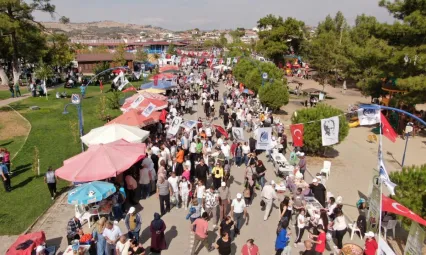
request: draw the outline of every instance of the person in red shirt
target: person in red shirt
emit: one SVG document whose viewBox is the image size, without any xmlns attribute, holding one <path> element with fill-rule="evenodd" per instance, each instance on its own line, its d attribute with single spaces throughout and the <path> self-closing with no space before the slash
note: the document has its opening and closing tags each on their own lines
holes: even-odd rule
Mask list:
<svg viewBox="0 0 426 255">
<path fill-rule="evenodd" d="M 243 246 L 241 251 L 241 255 L 260 255 L 258 246 L 254 244 L 254 240 L 252 239 L 248 239 L 245 245 Z"/>
<path fill-rule="evenodd" d="M 378 248 L 378 246 L 377 242 L 374 237 L 374 233 L 372 231 L 368 231 L 370 232 L 365 233 L 366 240 L 365 241 L 365 247 L 364 254 L 367 255 L 375 255 Z"/>
<path fill-rule="evenodd" d="M 317 229 L 319 233 L 318 235 L 309 235 L 310 239 L 316 238 L 316 242 L 315 240 L 310 240 L 313 241 L 311 242 L 316 244 L 315 250 L 318 254 L 322 254 L 325 250 L 326 244 L 326 234 L 323 227 L 320 224 L 317 228 Z"/>
</svg>

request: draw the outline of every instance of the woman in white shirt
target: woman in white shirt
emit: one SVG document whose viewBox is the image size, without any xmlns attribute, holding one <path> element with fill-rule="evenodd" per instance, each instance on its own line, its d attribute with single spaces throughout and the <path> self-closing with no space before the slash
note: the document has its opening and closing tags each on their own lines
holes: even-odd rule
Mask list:
<svg viewBox="0 0 426 255">
<path fill-rule="evenodd" d="M 179 189 L 182 201 L 183 206 L 186 211 L 188 207 L 188 203 L 189 191 L 192 190 L 192 185 L 191 183 L 187 181 L 186 177 L 182 177 L 182 179 L 180 183 L 179 184 Z"/>
<path fill-rule="evenodd" d="M 300 212 L 297 217 L 296 224 L 296 242 L 295 240 L 294 246 L 297 247 L 297 244 L 300 243 L 304 233 L 305 225 L 305 209 L 301 207 Z"/>
<path fill-rule="evenodd" d="M 339 250 L 342 249 L 343 244 L 342 243 L 343 238 L 346 233 L 347 229 L 347 226 L 345 218 L 341 209 L 338 209 L 336 215 L 336 217 L 333 222 L 333 229 L 335 230 L 337 242 L 337 247 Z"/>
<path fill-rule="evenodd" d="M 337 204 L 334 197 L 330 197 L 328 202 L 327 209 L 327 213 L 329 217 L 333 220 L 335 218 L 334 211 L 335 207 L 336 209 Z"/>
<path fill-rule="evenodd" d="M 243 160 L 247 168 L 248 162 L 248 155 L 250 152 L 250 147 L 249 147 L 247 142 L 244 142 L 244 145 L 242 146 Z"/>
<path fill-rule="evenodd" d="M 197 199 L 198 203 L 198 204 L 202 205 L 205 189 L 205 188 L 204 184 L 202 180 L 198 180 L 198 183 L 195 190 L 195 195 Z"/>
</svg>

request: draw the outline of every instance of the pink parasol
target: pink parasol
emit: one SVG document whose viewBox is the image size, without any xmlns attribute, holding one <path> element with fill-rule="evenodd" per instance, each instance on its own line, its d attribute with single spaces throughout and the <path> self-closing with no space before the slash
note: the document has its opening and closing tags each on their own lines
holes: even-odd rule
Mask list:
<svg viewBox="0 0 426 255">
<path fill-rule="evenodd" d="M 171 80 L 174 76 L 174 74 L 172 73 L 161 73 L 157 75 L 154 76 L 159 80 L 165 79 L 166 80 Z M 154 81 L 154 77 L 152 77 L 148 80 Z"/>
<path fill-rule="evenodd" d="M 150 103 L 154 104 L 156 106 L 155 110 L 161 110 L 167 108 L 168 104 L 168 98 L 165 96 L 158 94 L 146 92 L 140 92 L 140 93 L 133 95 L 133 96 L 126 99 L 123 105 L 120 109 L 123 111 L 127 111 L 131 109 L 136 109 L 140 111 L 144 110 Z M 135 103 L 135 102 L 139 102 L 140 103 Z"/>
<path fill-rule="evenodd" d="M 120 140 L 110 143 L 90 146 L 88 150 L 64 161 L 64 166 L 56 170 L 55 174 L 60 178 L 74 182 L 86 182 L 106 179 L 112 177 L 114 177 L 130 168 L 135 163 L 145 157 L 146 145 L 143 143 L 130 143 L 124 140 Z"/>
<path fill-rule="evenodd" d="M 162 73 L 168 71 L 179 71 L 179 67 L 177 66 L 172 65 L 169 65 L 165 66 L 159 68 L 160 73 Z"/>
<path fill-rule="evenodd" d="M 130 110 L 124 113 L 116 118 L 105 124 L 105 125 L 114 124 L 122 124 L 132 126 L 136 126 L 140 128 L 153 124 L 159 121 L 160 117 L 162 113 L 160 112 L 153 112 L 147 117 L 146 117 L 142 115 L 140 110 L 134 109 L 130 109 Z"/>
</svg>

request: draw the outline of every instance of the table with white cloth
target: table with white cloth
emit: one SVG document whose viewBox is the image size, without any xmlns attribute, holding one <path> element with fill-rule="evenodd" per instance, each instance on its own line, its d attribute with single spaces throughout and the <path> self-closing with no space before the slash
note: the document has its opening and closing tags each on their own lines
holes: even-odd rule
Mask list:
<svg viewBox="0 0 426 255">
<path fill-rule="evenodd" d="M 81 245 L 79 246 L 79 250 L 82 249 L 84 250 L 84 253 L 80 253 L 74 254 L 73 252 L 72 245 L 69 245 L 66 249 L 62 254 L 65 255 L 89 255 L 89 251 L 90 245 Z"/>
<path fill-rule="evenodd" d="M 282 153 L 277 153 L 275 150 L 274 153 L 271 154 L 272 160 L 272 162 L 274 166 L 276 175 L 279 176 L 285 177 L 291 175 L 289 174 L 293 174 L 294 168 L 294 166 L 290 165 L 286 158 L 285 157 Z"/>
</svg>

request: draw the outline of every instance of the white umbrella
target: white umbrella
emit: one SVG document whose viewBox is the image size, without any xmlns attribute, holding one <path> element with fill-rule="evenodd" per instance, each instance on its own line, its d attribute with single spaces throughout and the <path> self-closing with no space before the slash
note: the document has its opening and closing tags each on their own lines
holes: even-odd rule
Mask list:
<svg viewBox="0 0 426 255">
<path fill-rule="evenodd" d="M 149 132 L 136 127 L 120 124 L 112 124 L 93 129 L 87 134 L 81 137 L 82 142 L 88 146 L 99 144 L 105 144 L 119 140 L 123 139 L 131 143 L 141 143 L 149 136 Z"/>
</svg>

